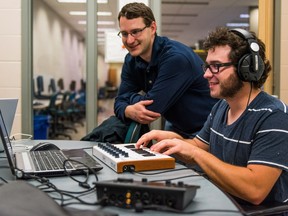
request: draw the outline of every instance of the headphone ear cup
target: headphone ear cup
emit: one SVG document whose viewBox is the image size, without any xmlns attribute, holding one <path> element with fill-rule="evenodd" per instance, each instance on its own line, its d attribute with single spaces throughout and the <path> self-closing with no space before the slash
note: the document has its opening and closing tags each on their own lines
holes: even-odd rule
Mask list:
<svg viewBox="0 0 288 216">
<path fill-rule="evenodd" d="M 258 81 L 261 77 L 264 71 L 265 64 L 264 63 L 262 59 L 263 58 L 258 58 L 258 70 L 256 71 L 253 70 L 252 54 L 246 54 L 239 60 L 237 73 L 238 73 L 239 78 L 243 81 L 249 82 Z"/>
<path fill-rule="evenodd" d="M 250 79 L 250 72 L 251 58 L 251 54 L 247 54 L 245 55 L 239 60 L 238 65 L 238 70 L 237 70 L 239 78 L 243 81 L 249 81 Z"/>
</svg>

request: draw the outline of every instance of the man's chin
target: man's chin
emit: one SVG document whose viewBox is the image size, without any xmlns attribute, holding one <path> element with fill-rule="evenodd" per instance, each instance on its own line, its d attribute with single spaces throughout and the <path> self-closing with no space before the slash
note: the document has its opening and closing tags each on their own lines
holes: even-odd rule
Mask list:
<svg viewBox="0 0 288 216">
<path fill-rule="evenodd" d="M 140 55 L 140 53 L 136 50 L 132 51 L 134 50 L 130 50 L 129 52 L 132 57 L 136 57 Z"/>
</svg>

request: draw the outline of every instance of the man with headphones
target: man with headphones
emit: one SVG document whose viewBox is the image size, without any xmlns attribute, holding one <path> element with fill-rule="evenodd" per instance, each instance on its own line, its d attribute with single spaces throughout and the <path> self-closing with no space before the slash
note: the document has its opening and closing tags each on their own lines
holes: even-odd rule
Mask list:
<svg viewBox="0 0 288 216">
<path fill-rule="evenodd" d="M 266 80 L 271 69 L 271 65 L 265 55 L 265 45 L 254 33 L 241 29 L 230 30 L 224 27 L 219 27 L 206 38 L 204 46 L 208 53 L 206 62 L 203 66 L 204 76 L 209 81 L 210 93 L 212 97 L 221 99 L 213 108 L 202 130 L 192 139 L 185 139 L 176 133 L 164 131 L 152 131 L 143 135 L 135 145 L 139 148 L 146 145 L 151 139 L 158 142 L 151 146 L 151 150 L 169 155 L 174 154 L 186 163 L 191 164 L 196 163 L 211 180 L 224 191 L 230 194 L 243 205 L 255 205 L 277 203 L 288 203 L 288 108 L 283 102 L 261 90 L 261 88 Z"/>
</svg>

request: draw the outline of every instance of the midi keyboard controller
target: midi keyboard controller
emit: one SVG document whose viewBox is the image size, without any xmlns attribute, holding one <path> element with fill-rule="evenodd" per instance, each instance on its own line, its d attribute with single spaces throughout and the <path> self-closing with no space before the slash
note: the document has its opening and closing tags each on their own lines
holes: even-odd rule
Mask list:
<svg viewBox="0 0 288 216">
<path fill-rule="evenodd" d="M 173 157 L 159 153 L 153 152 L 148 148 L 144 147 L 145 148 L 136 149 L 134 143 L 120 144 L 100 143 L 100 142 L 93 146 L 93 155 L 99 159 L 116 172 L 121 173 L 127 171 L 143 171 L 154 170 L 167 169 L 171 169 L 175 168 L 175 160 Z"/>
</svg>

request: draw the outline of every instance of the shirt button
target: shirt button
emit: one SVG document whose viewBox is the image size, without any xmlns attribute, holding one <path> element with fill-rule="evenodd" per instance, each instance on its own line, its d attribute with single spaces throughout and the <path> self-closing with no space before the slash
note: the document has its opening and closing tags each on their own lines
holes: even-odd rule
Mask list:
<svg viewBox="0 0 288 216">
<path fill-rule="evenodd" d="M 149 80 L 149 84 L 152 84 L 153 83 L 152 80 Z"/>
</svg>

